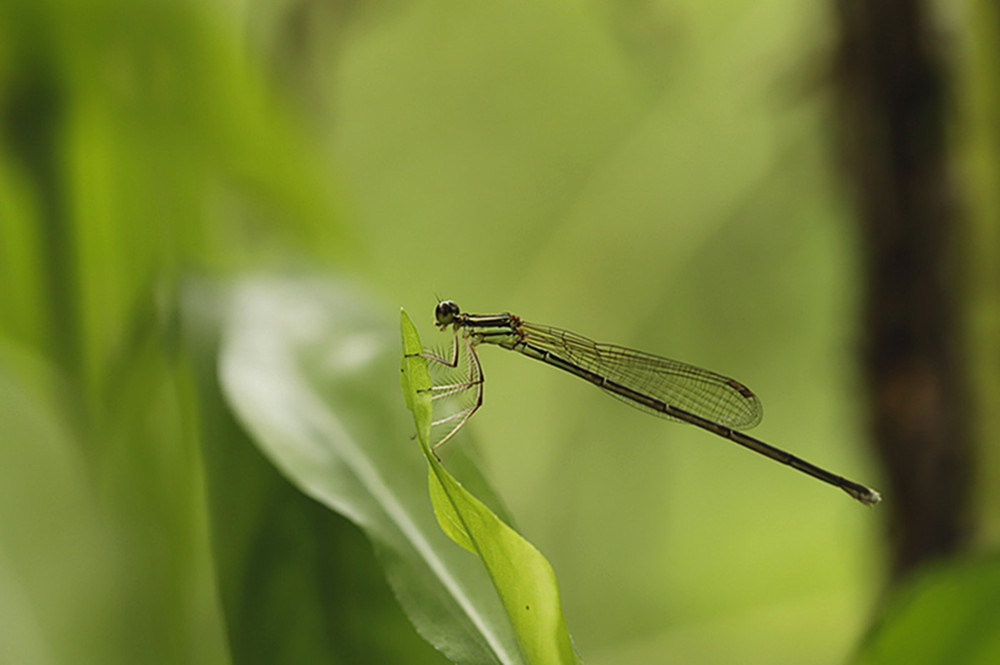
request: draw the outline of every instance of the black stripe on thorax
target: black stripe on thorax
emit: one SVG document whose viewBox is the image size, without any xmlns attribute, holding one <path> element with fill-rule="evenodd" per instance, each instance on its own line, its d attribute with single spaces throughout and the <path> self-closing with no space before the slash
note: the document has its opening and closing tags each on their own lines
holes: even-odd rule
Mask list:
<svg viewBox="0 0 1000 665">
<path fill-rule="evenodd" d="M 516 322 L 514 317 L 508 313 L 500 314 L 476 315 L 466 315 L 461 325 L 470 328 L 501 328 L 505 327 L 514 328 Z"/>
</svg>

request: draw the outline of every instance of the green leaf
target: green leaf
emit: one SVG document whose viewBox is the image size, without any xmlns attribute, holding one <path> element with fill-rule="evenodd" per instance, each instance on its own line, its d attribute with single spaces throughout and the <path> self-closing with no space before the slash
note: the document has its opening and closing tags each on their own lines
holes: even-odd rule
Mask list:
<svg viewBox="0 0 1000 665">
<path fill-rule="evenodd" d="M 479 557 L 487 570 L 513 626 L 526 659 L 534 665 L 579 663 L 563 616 L 556 578 L 550 565 L 540 552 L 461 485 L 438 461 L 429 446 L 432 413 L 430 393 L 431 382 L 426 359 L 419 355 L 424 350 L 417 331 L 405 311 L 400 314 L 404 354 L 402 365 L 402 381 L 406 403 L 414 414 L 419 444 L 429 467 L 429 483 L 431 499 L 441 528 L 457 543 Z"/>
<path fill-rule="evenodd" d="M 927 570 L 898 591 L 889 604 L 885 615 L 866 641 L 856 662 L 860 665 L 984 665 L 1000 663 L 1000 560 L 994 559 L 988 561 L 959 563 Z"/>
<path fill-rule="evenodd" d="M 230 662 L 234 665 L 260 665 L 307 662 L 311 665 L 337 665 L 360 662 L 441 665 L 447 659 L 417 634 L 387 584 L 381 563 L 373 554 L 371 543 L 356 525 L 299 491 L 262 455 L 226 405 L 216 369 L 219 347 L 220 295 L 199 282 L 186 289 L 184 322 L 185 346 L 191 358 L 197 390 L 201 448 L 210 519 L 215 592 L 222 610 Z"/>
<path fill-rule="evenodd" d="M 240 422 L 265 457 L 302 492 L 357 524 L 372 543 L 397 599 L 420 634 L 456 664 L 525 663 L 504 610 L 479 562 L 458 548 L 439 530 L 423 484 L 425 463 L 412 442 L 413 424 L 398 400 L 398 349 L 393 321 L 354 290 L 326 281 L 300 279 L 259 280 L 239 284 L 230 296 L 219 359 L 222 390 Z M 375 627 L 357 626 L 355 633 L 370 630 L 361 640 L 390 640 L 396 637 Z M 317 585 L 315 598 L 301 597 L 301 602 L 337 603 L 337 599 L 321 595 L 327 590 Z M 297 610 L 286 595 L 281 609 L 288 614 Z M 255 503 L 247 508 L 260 511 L 274 502 Z M 231 521 L 245 521 L 233 506 Z M 239 579 L 252 585 L 251 569 Z M 249 604 L 255 595 L 242 592 Z M 307 541 L 316 536 L 308 532 L 301 537 Z M 314 520 L 311 529 L 326 528 Z M 284 534 L 276 546 L 289 542 Z"/>
</svg>

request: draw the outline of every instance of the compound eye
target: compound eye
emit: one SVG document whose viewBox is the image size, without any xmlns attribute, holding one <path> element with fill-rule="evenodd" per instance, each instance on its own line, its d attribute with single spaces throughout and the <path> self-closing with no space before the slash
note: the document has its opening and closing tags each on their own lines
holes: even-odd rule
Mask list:
<svg viewBox="0 0 1000 665">
<path fill-rule="evenodd" d="M 460 313 L 460 309 L 454 301 L 440 301 L 435 310 L 435 316 L 438 324 L 443 326 L 452 323 L 455 317 Z"/>
</svg>

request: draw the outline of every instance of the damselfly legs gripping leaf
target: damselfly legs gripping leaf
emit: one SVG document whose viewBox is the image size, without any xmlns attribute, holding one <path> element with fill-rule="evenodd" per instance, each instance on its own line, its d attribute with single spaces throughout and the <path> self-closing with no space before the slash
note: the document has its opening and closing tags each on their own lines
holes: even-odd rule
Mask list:
<svg viewBox="0 0 1000 665">
<path fill-rule="evenodd" d="M 452 327 L 454 335 L 452 357 L 448 358 L 431 352 L 421 354 L 427 359 L 451 368 L 458 368 L 461 351 L 465 352 L 469 368 L 456 381 L 432 387 L 434 400 L 471 391 L 473 400 L 469 406 L 434 421 L 433 426 L 450 425 L 450 431 L 433 446 L 438 448 L 456 434 L 483 403 L 483 373 L 476 349 L 479 344 L 493 344 L 522 354 L 578 376 L 636 408 L 661 417 L 694 425 L 839 488 L 866 505 L 874 505 L 882 499 L 877 491 L 833 473 L 741 432 L 759 423 L 762 416 L 761 404 L 755 394 L 740 382 L 704 369 L 620 346 L 599 343 L 562 329 L 530 323 L 510 313 L 480 315 L 463 313 L 454 301 L 441 301 L 435 310 L 436 324 L 442 331 Z"/>
</svg>

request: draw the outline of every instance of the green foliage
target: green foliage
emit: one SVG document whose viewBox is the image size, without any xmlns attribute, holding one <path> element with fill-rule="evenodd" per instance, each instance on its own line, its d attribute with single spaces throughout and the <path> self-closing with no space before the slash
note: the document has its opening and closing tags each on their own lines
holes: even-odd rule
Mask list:
<svg viewBox="0 0 1000 665">
<path fill-rule="evenodd" d="M 445 659 L 416 634 L 386 583 L 383 569 L 363 531 L 324 502 L 313 500 L 298 487 L 293 473 L 270 461 L 271 445 L 284 447 L 286 457 L 303 444 L 293 432 L 258 433 L 253 424 L 290 415 L 283 400 L 268 404 L 244 428 L 228 404 L 218 372 L 221 337 L 225 334 L 228 372 L 250 376 L 264 359 L 247 361 L 234 347 L 249 337 L 271 334 L 274 324 L 270 317 L 284 314 L 269 297 L 282 291 L 294 292 L 296 281 L 288 280 L 223 289 L 192 285 L 185 294 L 186 344 L 193 351 L 212 530 L 212 553 L 232 661 L 243 664 L 292 662 L 329 663 L 383 662 L 442 663 Z M 349 496 L 356 488 L 331 476 L 327 496 Z M 229 401 L 242 405 L 252 398 L 242 395 L 248 388 L 237 379 L 231 380 Z M 279 335 L 271 344 L 296 350 L 293 341 Z M 299 370 L 279 364 L 272 380 L 281 382 L 282 374 Z M 238 318 L 248 327 L 226 331 L 222 327 Z M 325 466 L 304 464 L 307 474 L 321 474 Z M 329 331 L 332 343 L 343 341 L 336 333 L 343 325 Z M 284 301 L 284 306 L 301 306 L 300 301 Z M 314 283 L 309 295 L 324 290 Z M 256 321 L 245 309 L 256 308 Z M 376 402 L 365 413 L 377 414 Z M 335 451 L 334 442 L 322 442 Z M 397 554 L 383 547 L 382 554 Z M 320 308 L 321 299 L 310 306 Z"/>
<path fill-rule="evenodd" d="M 853 368 L 856 246 L 827 148 L 824 45 L 832 38 L 823 5 L 782 0 L 753 3 L 656 2 L 374 3 L 76 0 L 0 1 L 0 662 L 22 665 L 345 663 L 514 663 L 526 660 L 534 617 L 521 617 L 504 574 L 500 600 L 482 561 L 447 538 L 428 503 L 428 461 L 411 439 L 413 422 L 398 400 L 396 307 L 430 312 L 436 291 L 474 310 L 505 310 L 732 373 L 762 395 L 768 415 L 759 433 L 778 444 L 877 485 L 865 442 Z M 880 520 L 819 486 L 688 429 L 649 419 L 556 372 L 487 350 L 488 404 L 448 451 L 448 471 L 507 524 L 514 524 L 481 475 L 486 473 L 518 516 L 518 526 L 559 570 L 562 603 L 590 663 L 841 663 L 864 632 L 882 587 Z M 997 121 L 996 10 L 981 0 L 951 25 L 970 55 L 956 130 L 968 152 L 963 175 L 977 224 L 970 268 L 982 413 L 996 432 Z M 915 658 L 991 654 L 990 575 L 984 567 L 926 587 L 888 617 L 863 651 L 866 664 L 906 653 Z M 1000 543 L 996 447 L 985 446 L 979 486 L 980 543 Z M 430 461 L 432 495 L 447 516 L 453 491 Z M 240 272 L 259 276 L 224 288 L 208 286 Z M 339 278 L 280 279 L 306 268 Z M 569 658 L 560 614 L 553 648 Z M 447 528 L 470 545 L 473 529 Z M 483 444 L 471 460 L 470 436 Z"/>
<path fill-rule="evenodd" d="M 857 665 L 985 665 L 1000 662 L 1000 561 L 992 559 L 978 562 L 956 562 L 936 566 L 919 574 L 896 592 L 890 600 L 882 618 L 867 639 L 856 661 Z"/>
<path fill-rule="evenodd" d="M 299 279 L 254 280 L 236 287 L 229 301 L 219 357 L 221 388 L 237 416 L 263 455 L 300 491 L 359 526 L 373 545 L 391 588 L 417 630 L 455 663 L 520 663 L 516 639 L 486 575 L 476 561 L 449 541 L 437 525 L 422 484 L 423 462 L 412 442 L 412 425 L 395 396 L 396 356 L 391 324 L 365 298 L 342 285 Z M 229 611 L 239 614 L 248 606 L 242 588 L 255 557 L 248 552 L 223 559 L 224 592 L 233 599 Z M 370 626 L 354 636 L 376 662 L 414 661 L 420 651 L 388 653 L 383 634 L 398 634 L 399 629 Z M 324 607 L 338 602 L 337 589 L 329 588 L 329 596 L 300 597 L 294 617 L 322 615 Z M 227 522 L 250 520 L 237 505 L 218 512 L 220 528 L 232 531 Z M 321 579 L 332 562 L 316 560 L 314 576 Z M 227 455 L 218 456 L 217 477 L 225 481 Z M 324 536 L 319 532 L 303 534 L 307 542 Z M 252 506 L 270 496 L 266 494 L 250 502 Z M 279 618 L 290 610 L 276 606 Z M 367 566 L 363 558 L 351 565 Z M 246 455 L 230 451 L 238 460 Z M 268 534 L 260 524 L 261 538 Z"/>
<path fill-rule="evenodd" d="M 460 484 L 438 461 L 429 446 L 431 423 L 431 383 L 426 360 L 422 357 L 423 347 L 416 329 L 404 311 L 401 315 L 403 345 L 402 382 L 406 403 L 414 415 L 418 441 L 429 466 L 428 480 L 435 513 L 442 529 L 457 543 L 480 558 L 487 570 L 514 628 L 527 662 L 536 665 L 580 663 L 565 624 L 554 572 L 541 553 Z"/>
</svg>

